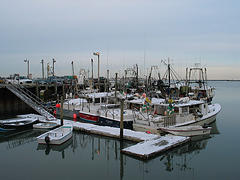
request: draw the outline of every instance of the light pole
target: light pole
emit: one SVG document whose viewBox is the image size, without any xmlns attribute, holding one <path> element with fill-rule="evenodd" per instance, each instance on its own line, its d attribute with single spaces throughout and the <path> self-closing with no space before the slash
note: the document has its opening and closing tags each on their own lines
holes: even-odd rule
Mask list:
<svg viewBox="0 0 240 180">
<path fill-rule="evenodd" d="M 74 62 L 73 61 L 71 62 L 72 68 L 72 74 L 74 77 Z"/>
<path fill-rule="evenodd" d="M 27 63 L 27 78 L 29 78 L 29 60 L 25 59 L 24 62 Z"/>
<path fill-rule="evenodd" d="M 44 79 L 44 60 L 42 59 L 40 63 L 42 64 L 42 79 Z"/>
<path fill-rule="evenodd" d="M 93 59 L 91 59 L 91 67 L 92 73 L 91 82 L 92 80 L 91 84 L 92 90 L 94 86 L 93 83 Z"/>
<path fill-rule="evenodd" d="M 55 65 L 56 61 L 53 57 L 52 61 L 53 59 L 53 76 L 55 76 L 54 67 L 54 63 Z"/>
<path fill-rule="evenodd" d="M 100 53 L 99 52 L 95 52 L 92 54 L 98 57 L 98 87 L 100 90 L 100 76 L 99 78 L 100 70 Z"/>
</svg>

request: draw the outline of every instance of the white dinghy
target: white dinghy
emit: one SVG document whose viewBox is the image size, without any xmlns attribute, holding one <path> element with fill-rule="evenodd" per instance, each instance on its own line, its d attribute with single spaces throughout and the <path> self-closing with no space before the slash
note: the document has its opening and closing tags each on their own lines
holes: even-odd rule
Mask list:
<svg viewBox="0 0 240 180">
<path fill-rule="evenodd" d="M 195 126 L 190 126 L 174 127 L 163 127 L 158 129 L 163 130 L 161 131 L 165 132 L 179 136 L 190 136 L 188 137 L 195 136 L 206 135 L 210 134 L 212 127 L 207 127 L 205 128 L 201 126 L 197 126 L 197 125 Z"/>
<path fill-rule="evenodd" d="M 57 123 L 51 122 L 41 122 L 43 123 L 38 123 L 33 125 L 34 130 L 35 129 L 39 129 L 50 130 L 55 128 L 59 125 Z"/>
<path fill-rule="evenodd" d="M 72 133 L 73 129 L 72 125 L 64 125 L 60 127 L 45 133 L 37 137 L 37 140 L 39 144 L 55 145 L 59 145 L 62 144 L 68 140 L 72 137 Z"/>
</svg>

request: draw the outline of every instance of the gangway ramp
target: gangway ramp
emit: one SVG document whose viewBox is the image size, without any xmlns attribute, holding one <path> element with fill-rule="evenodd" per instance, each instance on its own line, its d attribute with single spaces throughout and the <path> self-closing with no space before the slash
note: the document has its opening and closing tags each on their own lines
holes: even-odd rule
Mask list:
<svg viewBox="0 0 240 180">
<path fill-rule="evenodd" d="M 26 88 L 20 85 L 16 84 L 9 84 L 5 87 L 9 90 L 23 101 L 31 107 L 37 112 L 41 115 L 45 117 L 49 120 L 55 120 L 55 118 L 44 105 L 44 102 L 34 94 Z"/>
</svg>

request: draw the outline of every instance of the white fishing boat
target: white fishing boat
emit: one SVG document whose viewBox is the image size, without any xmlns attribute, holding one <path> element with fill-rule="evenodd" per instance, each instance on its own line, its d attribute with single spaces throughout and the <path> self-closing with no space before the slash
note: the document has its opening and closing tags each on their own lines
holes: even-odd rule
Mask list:
<svg viewBox="0 0 240 180">
<path fill-rule="evenodd" d="M 206 101 L 196 100 L 191 100 L 188 98 L 181 98 L 183 99 L 176 100 L 170 104 L 170 103 L 165 100 L 159 101 L 161 102 L 151 104 L 152 109 L 147 112 L 140 111 L 136 111 L 133 124 L 133 129 L 139 131 L 145 131 L 143 132 L 149 131 L 152 133 L 162 133 L 161 128 L 170 127 L 195 126 L 197 125 L 202 126 L 205 124 L 210 124 L 216 120 L 216 116 L 221 110 L 221 106 L 218 104 L 213 104 L 209 105 Z"/>
<path fill-rule="evenodd" d="M 212 127 L 207 127 L 205 128 L 201 126 L 185 126 L 181 127 L 166 127 L 158 128 L 164 132 L 166 132 L 174 135 L 181 136 L 187 136 L 191 137 L 192 136 L 209 135 L 211 131 Z"/>
<path fill-rule="evenodd" d="M 72 125 L 64 125 L 60 127 L 45 133 L 37 137 L 37 140 L 39 144 L 55 145 L 59 145 L 62 144 L 71 138 L 72 138 L 72 133 L 73 129 Z"/>
</svg>

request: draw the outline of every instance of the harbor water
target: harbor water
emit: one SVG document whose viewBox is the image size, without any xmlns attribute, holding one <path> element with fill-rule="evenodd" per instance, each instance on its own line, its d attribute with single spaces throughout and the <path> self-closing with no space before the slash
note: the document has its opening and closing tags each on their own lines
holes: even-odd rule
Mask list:
<svg viewBox="0 0 240 180">
<path fill-rule="evenodd" d="M 238 117 L 240 97 L 239 95 L 240 89 L 240 82 L 234 81 L 216 81 L 208 83 L 216 88 L 216 95 L 214 99 L 214 103 L 219 103 L 222 107 L 222 111 L 218 114 L 216 122 L 212 124 L 213 129 L 210 138 L 200 139 L 163 153 L 156 157 L 147 161 L 143 161 L 120 153 L 120 149 L 134 144 L 133 142 L 121 142 L 115 139 L 76 132 L 75 131 L 71 140 L 59 146 L 51 146 L 37 145 L 36 137 L 44 132 L 36 130 L 31 130 L 15 134 L 0 134 L 0 155 L 1 159 L 0 164 L 0 178 L 5 180 L 12 179 L 32 179 L 36 180 L 51 179 L 63 180 L 68 179 L 103 179 L 107 180 L 118 179 L 132 180 L 169 179 L 238 179 L 240 173 L 238 165 L 240 161 L 239 150 L 240 150 L 239 135 L 240 122 Z"/>
</svg>

